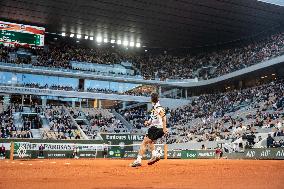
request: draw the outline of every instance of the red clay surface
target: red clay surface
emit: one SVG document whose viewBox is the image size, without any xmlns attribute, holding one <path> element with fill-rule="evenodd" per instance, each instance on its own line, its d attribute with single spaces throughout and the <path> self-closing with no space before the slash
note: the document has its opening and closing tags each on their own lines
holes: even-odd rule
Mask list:
<svg viewBox="0 0 284 189">
<path fill-rule="evenodd" d="M 133 188 L 137 189 L 144 188 L 153 189 L 157 188 L 166 189 L 203 189 L 214 188 L 219 189 L 223 188 L 234 189 L 284 189 L 284 161 L 270 160 L 271 161 L 259 160 L 163 160 L 151 166 L 146 165 L 146 161 L 143 162 L 143 166 L 138 168 L 132 168 L 128 166 L 133 160 L 123 160 L 83 159 L 76 160 L 68 159 L 33 160 L 26 161 L 14 160 L 16 161 L 4 160 L 0 161 L 0 189 L 97 189 L 108 188 L 112 189 Z"/>
</svg>

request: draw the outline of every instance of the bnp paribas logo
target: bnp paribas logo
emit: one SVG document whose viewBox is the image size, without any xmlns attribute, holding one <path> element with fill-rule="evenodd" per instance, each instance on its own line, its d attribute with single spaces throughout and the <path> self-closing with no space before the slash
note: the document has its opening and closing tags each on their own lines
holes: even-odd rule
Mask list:
<svg viewBox="0 0 284 189">
<path fill-rule="evenodd" d="M 20 146 L 17 151 L 18 156 L 19 158 L 23 158 L 27 156 L 26 153 L 26 147 L 25 149 L 24 145 L 20 145 Z"/>
</svg>

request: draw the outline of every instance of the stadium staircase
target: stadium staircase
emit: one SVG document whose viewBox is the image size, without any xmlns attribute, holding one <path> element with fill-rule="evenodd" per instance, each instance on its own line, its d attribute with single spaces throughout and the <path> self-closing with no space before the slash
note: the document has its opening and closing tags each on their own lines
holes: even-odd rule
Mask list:
<svg viewBox="0 0 284 189">
<path fill-rule="evenodd" d="M 80 132 L 80 133 L 83 138 L 83 139 L 88 140 L 89 140 L 88 136 L 86 135 L 77 123 L 73 117 L 70 113 L 70 112 L 64 105 L 63 107 L 64 111 L 66 112 L 68 116 L 70 116 L 72 122 L 77 128 Z"/>
<path fill-rule="evenodd" d="M 0 102 L 0 112 L 1 114 L 4 110 L 3 104 Z"/>
<path fill-rule="evenodd" d="M 16 128 L 19 128 L 23 126 L 23 122 L 21 113 L 20 112 L 16 112 L 14 113 L 13 114 L 13 122 Z"/>
<path fill-rule="evenodd" d="M 126 119 L 124 117 L 114 110 L 112 110 L 113 115 L 122 122 L 125 127 L 126 127 L 129 132 L 131 132 L 131 131 L 133 127 L 127 120 L 126 122 Z"/>
<path fill-rule="evenodd" d="M 40 138 L 42 138 L 43 134 L 45 131 L 49 131 L 50 129 L 49 122 L 45 116 L 46 115 L 42 115 L 42 114 L 38 117 L 40 117 L 40 121 L 42 126 L 43 127 L 39 129 Z"/>
<path fill-rule="evenodd" d="M 48 129 L 49 131 L 50 128 L 49 123 L 47 119 L 44 115 L 41 115 L 39 116 L 41 121 L 42 127 L 44 129 Z"/>
<path fill-rule="evenodd" d="M 41 137 L 42 135 L 41 134 L 41 130 L 39 129 L 31 129 L 32 134 L 34 139 L 39 139 L 43 138 Z"/>
<path fill-rule="evenodd" d="M 89 120 L 87 118 L 86 114 L 81 110 L 80 109 L 81 116 L 80 116 L 77 118 L 75 119 L 80 119 L 84 121 L 86 124 L 90 126 L 91 124 Z"/>
</svg>

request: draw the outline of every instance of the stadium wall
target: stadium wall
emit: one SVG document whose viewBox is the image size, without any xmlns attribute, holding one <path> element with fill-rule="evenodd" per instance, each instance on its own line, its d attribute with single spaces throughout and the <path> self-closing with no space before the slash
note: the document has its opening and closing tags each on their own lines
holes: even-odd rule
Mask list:
<svg viewBox="0 0 284 189">
<path fill-rule="evenodd" d="M 107 141 L 101 141 L 101 142 L 92 140 L 86 141 L 76 141 L 72 142 L 68 141 L 57 141 L 35 140 L 16 140 L 20 142 L 16 142 L 13 140 L 5 139 L 7 140 L 0 140 L 0 143 L 4 144 L 6 148 L 6 158 L 10 158 L 10 148 L 13 144 L 14 147 L 11 154 L 13 154 L 13 159 L 41 159 L 64 158 L 74 158 L 74 146 L 78 147 L 78 157 L 83 158 L 103 158 L 105 154 L 107 158 L 130 158 L 132 159 L 137 157 L 137 151 L 132 150 L 129 148 L 125 148 L 126 145 L 132 145 L 131 143 L 127 144 L 121 144 L 120 139 L 115 142 L 119 145 L 108 145 L 101 143 Z M 260 160 L 264 159 L 269 160 L 277 159 L 280 160 L 284 159 L 284 148 L 259 148 L 257 149 L 247 149 L 243 152 L 223 153 L 223 156 L 220 158 L 231 159 L 251 159 Z M 219 158 L 216 154 L 216 150 L 172 150 L 167 151 L 167 159 L 210 159 Z M 44 148 L 42 156 L 38 155 L 40 154 L 39 147 L 42 144 Z M 148 152 L 146 154 L 146 158 L 149 159 L 152 153 Z M 164 152 L 162 147 L 161 150 L 161 157 L 164 158 Z"/>
</svg>

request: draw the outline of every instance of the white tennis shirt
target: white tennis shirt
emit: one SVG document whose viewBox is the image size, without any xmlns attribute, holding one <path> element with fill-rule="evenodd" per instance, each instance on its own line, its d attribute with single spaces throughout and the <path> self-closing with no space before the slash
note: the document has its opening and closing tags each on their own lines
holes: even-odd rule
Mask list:
<svg viewBox="0 0 284 189">
<path fill-rule="evenodd" d="M 162 119 L 164 117 L 160 115 L 161 110 L 162 111 L 165 111 L 163 107 L 161 106 L 159 102 L 157 102 L 153 107 L 151 110 L 150 119 L 151 123 L 150 126 L 154 126 L 158 128 L 163 128 L 163 123 Z"/>
</svg>

